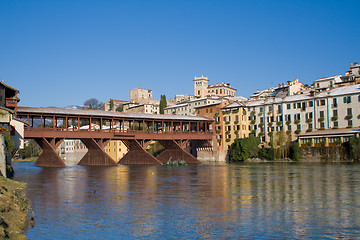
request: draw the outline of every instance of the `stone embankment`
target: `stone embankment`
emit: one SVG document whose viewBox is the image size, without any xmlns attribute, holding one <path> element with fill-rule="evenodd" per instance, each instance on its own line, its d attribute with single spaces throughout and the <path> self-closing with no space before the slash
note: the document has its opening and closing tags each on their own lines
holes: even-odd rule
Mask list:
<svg viewBox="0 0 360 240">
<path fill-rule="evenodd" d="M 27 211 L 29 207 L 29 204 L 25 194 L 26 184 L 1 177 L 0 178 L 0 239 L 15 239 L 20 240 L 28 238 L 24 234 L 24 230 L 27 226 Z"/>
</svg>

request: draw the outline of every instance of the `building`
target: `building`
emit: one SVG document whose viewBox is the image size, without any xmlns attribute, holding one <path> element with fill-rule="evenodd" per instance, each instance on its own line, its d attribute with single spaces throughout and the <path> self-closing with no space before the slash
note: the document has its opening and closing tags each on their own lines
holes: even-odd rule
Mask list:
<svg viewBox="0 0 360 240">
<path fill-rule="evenodd" d="M 216 138 L 213 142 L 214 150 L 217 154 L 220 161 L 224 161 L 229 159 L 228 152 L 229 148 L 236 138 L 244 138 L 249 136 L 249 121 L 247 108 L 245 104 L 241 102 L 231 102 L 224 99 L 220 102 L 219 102 L 196 107 L 196 115 L 210 119 L 215 119 Z"/>
<path fill-rule="evenodd" d="M 135 89 L 131 89 L 130 92 L 130 102 L 136 103 L 139 104 L 149 103 L 153 100 L 152 95 L 152 90 L 145 89 L 141 88 L 137 88 Z"/>
<path fill-rule="evenodd" d="M 258 90 L 251 95 L 249 99 L 263 99 L 271 97 L 281 97 L 290 96 L 301 93 L 302 92 L 310 88 L 303 84 L 297 79 L 296 79 L 292 81 L 287 81 L 287 84 L 283 83 L 278 85 L 277 87 L 273 87 L 262 90 Z"/>
<path fill-rule="evenodd" d="M 330 90 L 331 89 L 336 87 L 334 86 L 341 84 L 342 82 L 341 75 L 336 75 L 336 76 L 321 78 L 317 80 L 315 80 L 313 84 L 314 86 L 315 91 L 319 92 L 324 91 Z"/>
<path fill-rule="evenodd" d="M 301 147 L 308 146 L 314 147 L 329 146 L 336 146 L 341 144 L 342 143 L 347 142 L 353 137 L 359 137 L 360 132 L 360 128 L 346 128 L 344 129 L 331 129 L 320 131 L 311 132 L 303 133 L 298 135 L 299 143 Z"/>
<path fill-rule="evenodd" d="M 128 102 L 130 101 L 119 100 L 111 99 L 105 103 L 104 104 L 103 109 L 106 111 L 113 111 L 113 112 L 117 111 L 117 108 L 119 112 L 120 111 L 119 107 L 122 108 L 124 104 L 130 103 Z M 114 106 L 111 106 L 112 105 Z"/>
<path fill-rule="evenodd" d="M 209 82 L 208 78 L 203 76 L 199 77 L 195 77 L 193 81 L 194 81 L 194 96 L 199 98 L 210 97 L 228 97 L 235 96 L 237 90 L 231 87 L 229 83 L 217 83 L 210 85 L 208 84 Z"/>
<path fill-rule="evenodd" d="M 117 162 L 118 161 L 128 152 L 128 148 L 126 147 L 122 141 L 118 140 L 112 140 L 105 146 L 104 150 L 113 160 Z"/>
<path fill-rule="evenodd" d="M 222 101 L 221 98 L 217 97 L 205 97 L 203 98 L 199 98 L 189 101 L 178 104 L 168 107 L 164 108 L 164 114 L 183 115 L 195 115 L 196 113 L 196 107 L 202 106 L 210 104 L 217 103 Z"/>
<path fill-rule="evenodd" d="M 278 98 L 269 98 L 258 100 L 251 100 L 244 102 L 250 112 L 249 119 L 250 123 L 249 129 L 253 135 L 260 136 L 263 142 L 270 142 L 275 132 L 283 130 L 291 137 L 291 140 L 295 140 L 300 133 L 310 132 L 318 130 L 360 127 L 360 84 L 353 85 L 335 88 L 327 91 L 323 91 L 319 93 L 313 92 L 309 94 L 302 94 Z"/>
<path fill-rule="evenodd" d="M 160 114 L 160 109 L 159 105 L 152 104 L 148 104 L 144 103 L 146 104 L 135 105 L 131 106 L 126 109 L 126 112 L 135 113 L 155 114 Z"/>
<path fill-rule="evenodd" d="M 207 96 L 211 96 L 226 97 L 232 97 L 236 95 L 236 92 L 237 90 L 231 87 L 229 83 L 214 83 L 216 84 L 209 85 L 207 91 Z"/>
</svg>

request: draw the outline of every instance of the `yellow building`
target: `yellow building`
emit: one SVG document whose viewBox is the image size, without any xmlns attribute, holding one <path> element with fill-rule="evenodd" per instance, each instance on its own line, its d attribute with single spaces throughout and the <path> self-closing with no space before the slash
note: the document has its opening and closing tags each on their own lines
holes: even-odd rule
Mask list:
<svg viewBox="0 0 360 240">
<path fill-rule="evenodd" d="M 245 138 L 249 136 L 249 122 L 248 118 L 249 114 L 246 107 L 244 103 L 238 102 L 234 102 L 222 108 L 221 109 L 221 113 L 216 121 L 221 127 L 216 130 L 221 136 L 218 141 L 222 145 L 224 150 L 228 150 L 229 148 L 236 138 Z"/>
<path fill-rule="evenodd" d="M 112 140 L 105 146 L 104 150 L 113 160 L 117 161 L 121 159 L 128 151 L 127 147 L 126 147 L 122 141 L 118 140 Z"/>
</svg>

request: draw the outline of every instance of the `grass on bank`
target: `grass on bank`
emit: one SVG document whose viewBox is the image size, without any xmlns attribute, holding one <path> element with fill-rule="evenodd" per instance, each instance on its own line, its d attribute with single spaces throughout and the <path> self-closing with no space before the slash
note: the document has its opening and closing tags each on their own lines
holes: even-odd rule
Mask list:
<svg viewBox="0 0 360 240">
<path fill-rule="evenodd" d="M 27 211 L 29 207 L 29 203 L 25 195 L 26 184 L 1 177 L 0 178 L 0 239 L 13 239 L 22 240 L 27 238 L 24 234 L 24 230 L 27 226 Z"/>
</svg>

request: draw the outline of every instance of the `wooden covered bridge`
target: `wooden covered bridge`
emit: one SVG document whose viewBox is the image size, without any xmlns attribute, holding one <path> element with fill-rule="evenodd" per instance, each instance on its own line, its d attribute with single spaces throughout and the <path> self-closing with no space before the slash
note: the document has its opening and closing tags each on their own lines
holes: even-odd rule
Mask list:
<svg viewBox="0 0 360 240">
<path fill-rule="evenodd" d="M 67 167 L 56 151 L 56 149 L 64 139 L 80 139 L 88 149 L 88 151 L 78 164 L 81 165 L 116 165 L 117 163 L 103 149 L 110 140 L 122 140 L 129 150 L 127 153 L 118 163 L 125 164 L 165 164 L 170 158 L 183 160 L 188 163 L 200 163 L 197 159 L 184 149 L 192 142 L 197 148 L 206 147 L 211 147 L 215 129 L 213 120 L 194 116 L 164 115 L 156 115 L 112 112 L 97 110 L 83 110 L 51 108 L 29 107 L 17 107 L 16 112 L 17 118 L 28 123 L 24 131 L 24 138 L 29 139 L 34 139 L 43 150 L 35 164 L 36 166 L 47 167 Z M 165 149 L 159 156 L 155 157 L 148 152 L 145 148 L 153 141 L 158 141 Z"/>
</svg>

